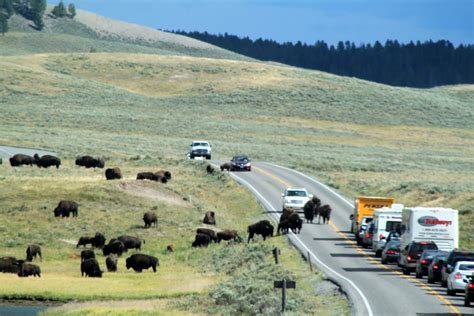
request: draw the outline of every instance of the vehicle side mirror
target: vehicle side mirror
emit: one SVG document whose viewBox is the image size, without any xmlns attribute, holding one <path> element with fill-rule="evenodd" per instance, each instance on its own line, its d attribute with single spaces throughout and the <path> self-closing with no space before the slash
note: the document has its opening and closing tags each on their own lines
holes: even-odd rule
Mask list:
<svg viewBox="0 0 474 316">
<path fill-rule="evenodd" d="M 352 214 L 349 216 L 350 220 L 354 220 L 355 217 L 354 214 Z"/>
</svg>

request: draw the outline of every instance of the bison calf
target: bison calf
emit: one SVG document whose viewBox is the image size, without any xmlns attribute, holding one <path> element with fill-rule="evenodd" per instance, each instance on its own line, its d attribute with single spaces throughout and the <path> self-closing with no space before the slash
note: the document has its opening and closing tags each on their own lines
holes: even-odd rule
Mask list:
<svg viewBox="0 0 474 316">
<path fill-rule="evenodd" d="M 157 258 L 153 256 L 142 254 L 135 254 L 126 259 L 126 266 L 127 270 L 131 268 L 135 271 L 138 272 L 142 272 L 142 270 L 147 269 L 151 267 L 153 270 L 153 272 L 157 272 L 156 271 L 157 266 L 159 266 L 159 262 Z"/>
</svg>

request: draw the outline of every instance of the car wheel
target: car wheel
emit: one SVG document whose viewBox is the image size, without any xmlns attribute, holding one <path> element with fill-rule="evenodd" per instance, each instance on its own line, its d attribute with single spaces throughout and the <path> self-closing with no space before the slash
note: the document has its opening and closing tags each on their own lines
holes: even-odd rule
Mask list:
<svg viewBox="0 0 474 316">
<path fill-rule="evenodd" d="M 422 274 L 418 273 L 418 271 L 417 271 L 415 276 L 417 277 L 415 278 L 421 279 L 423 277 Z"/>
<path fill-rule="evenodd" d="M 383 258 L 381 260 L 382 265 L 383 264 L 387 264 L 387 260 Z"/>
<path fill-rule="evenodd" d="M 211 155 L 209 155 L 207 156 L 206 157 L 207 160 L 211 160 Z"/>
<path fill-rule="evenodd" d="M 377 250 L 375 254 L 376 257 L 380 258 L 382 253 L 382 251 L 381 250 Z"/>
<path fill-rule="evenodd" d="M 447 281 L 441 281 L 441 286 L 443 287 L 447 287 Z"/>
<path fill-rule="evenodd" d="M 449 290 L 451 289 L 447 288 L 447 295 L 450 296 L 455 296 L 456 294 L 457 293 L 453 290 Z"/>
<path fill-rule="evenodd" d="M 196 157 L 194 155 L 190 155 L 190 159 L 194 159 Z"/>
<path fill-rule="evenodd" d="M 432 284 L 436 283 L 435 282 L 433 278 L 430 278 L 428 275 L 427 283 Z"/>
<path fill-rule="evenodd" d="M 403 274 L 406 275 L 410 275 L 410 269 L 405 267 L 403 267 Z"/>
<path fill-rule="evenodd" d="M 464 301 L 464 306 L 469 307 L 470 307 L 470 300 L 468 295 L 466 293 Z"/>
</svg>

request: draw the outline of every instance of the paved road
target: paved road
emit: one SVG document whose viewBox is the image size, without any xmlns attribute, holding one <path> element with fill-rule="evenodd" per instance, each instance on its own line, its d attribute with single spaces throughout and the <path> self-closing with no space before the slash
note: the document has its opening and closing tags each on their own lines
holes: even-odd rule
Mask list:
<svg viewBox="0 0 474 316">
<path fill-rule="evenodd" d="M 304 187 L 321 199 L 323 204 L 330 204 L 333 209 L 330 225 L 304 224 L 301 234 L 297 235 L 291 233 L 289 237 L 293 244 L 301 250 L 304 255 L 310 252 L 311 260 L 329 277 L 336 280 L 348 294 L 353 304 L 353 315 L 421 315 L 473 315 L 474 308 L 463 307 L 463 298 L 460 294 L 453 298 L 446 296 L 445 289 L 438 285 L 427 285 L 426 278 L 420 281 L 413 276 L 406 276 L 394 265 L 382 265 L 372 252 L 358 247 L 353 241 L 353 235 L 348 232 L 350 223 L 349 217 L 353 209 L 353 202 L 346 199 L 331 189 L 309 177 L 296 171 L 266 163 L 253 163 L 252 172 L 234 172 L 230 174 L 239 182 L 250 189 L 273 218 L 278 219 L 282 208 L 281 194 L 286 187 Z"/>
<path fill-rule="evenodd" d="M 51 155 L 55 155 L 55 153 L 39 149 L 33 149 L 14 147 L 4 146 L 0 146 L 0 158 L 4 158 L 6 160 L 10 157 L 16 154 L 24 154 L 32 156 L 36 153 L 41 156 L 47 154 Z"/>
</svg>

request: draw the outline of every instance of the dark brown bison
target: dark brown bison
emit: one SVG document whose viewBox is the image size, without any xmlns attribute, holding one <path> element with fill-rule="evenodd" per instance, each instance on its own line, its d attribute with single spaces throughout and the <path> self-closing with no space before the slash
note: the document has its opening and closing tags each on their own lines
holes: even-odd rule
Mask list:
<svg viewBox="0 0 474 316">
<path fill-rule="evenodd" d="M 293 233 L 297 234 L 300 233 L 301 229 L 302 229 L 303 221 L 300 217 L 298 213 L 294 212 L 296 213 L 291 214 L 288 219 L 289 228 L 291 229 Z"/>
<path fill-rule="evenodd" d="M 94 158 L 90 156 L 83 156 L 76 159 L 75 164 L 78 166 L 80 166 L 88 168 L 104 168 L 105 164 L 104 160 L 100 158 Z"/>
<path fill-rule="evenodd" d="M 132 249 L 141 250 L 141 246 L 142 240 L 139 239 L 139 238 L 131 236 L 121 235 L 123 236 L 119 236 L 117 239 L 123 243 L 125 247 L 125 251 L 128 251 L 128 249 Z M 143 243 L 145 243 L 145 240 L 143 240 Z"/>
<path fill-rule="evenodd" d="M 7 273 L 13 273 L 17 274 L 19 271 L 19 267 L 17 263 L 17 258 L 9 256 L 5 257 L 1 257 L 0 260 L 0 272 Z"/>
<path fill-rule="evenodd" d="M 105 174 L 105 176 L 107 180 L 122 179 L 122 174 L 120 168 L 116 167 L 112 168 L 110 168 L 106 169 Z"/>
<path fill-rule="evenodd" d="M 94 252 L 95 251 L 87 249 L 89 250 L 85 250 L 81 251 L 81 262 L 86 260 L 91 259 L 96 257 Z"/>
<path fill-rule="evenodd" d="M 142 272 L 142 270 L 147 269 L 151 267 L 153 269 L 153 273 L 157 271 L 157 266 L 159 266 L 159 259 L 153 256 L 142 254 L 135 254 L 126 259 L 126 266 L 127 270 L 131 268 L 135 271 L 138 272 Z"/>
<path fill-rule="evenodd" d="M 76 246 L 77 249 L 79 246 L 83 246 L 86 247 L 88 243 L 89 244 L 92 246 L 94 245 L 94 241 L 95 239 L 96 238 L 87 236 L 84 236 L 80 237 Z"/>
<path fill-rule="evenodd" d="M 321 204 L 320 200 L 316 197 L 314 197 L 306 203 L 303 208 L 305 218 L 307 223 L 313 223 L 314 218 L 316 210 L 320 205 Z"/>
<path fill-rule="evenodd" d="M 207 174 L 211 174 L 211 175 L 215 173 L 215 169 L 212 165 L 208 164 L 206 168 Z"/>
<path fill-rule="evenodd" d="M 170 180 L 171 180 L 172 174 L 171 176 L 171 172 L 163 170 L 161 170 L 155 173 L 155 175 L 159 178 L 161 182 L 165 183 Z"/>
<path fill-rule="evenodd" d="M 111 239 L 108 244 L 103 246 L 103 255 L 106 256 L 110 254 L 116 254 L 117 256 L 121 256 L 125 251 L 125 247 L 123 243 L 119 240 L 115 239 Z"/>
<path fill-rule="evenodd" d="M 208 246 L 210 242 L 210 237 L 208 236 L 210 235 L 197 233 L 195 237 L 195 239 L 193 243 L 192 242 L 192 247 L 208 247 Z"/>
<path fill-rule="evenodd" d="M 297 212 L 293 209 L 291 208 L 284 208 L 280 217 L 279 221 L 281 222 L 288 219 L 288 218 L 293 214 Z"/>
<path fill-rule="evenodd" d="M 90 258 L 92 259 L 88 259 L 81 262 L 81 274 L 82 276 L 91 277 L 96 277 L 101 278 L 103 273 L 103 272 L 100 268 L 98 261 L 94 258 Z"/>
<path fill-rule="evenodd" d="M 274 228 L 270 223 L 268 220 L 262 220 L 254 224 L 248 226 L 248 231 L 249 235 L 248 237 L 248 241 L 249 243 L 251 239 L 253 240 L 254 235 L 260 235 L 262 236 L 264 240 L 269 236 L 273 236 Z"/>
<path fill-rule="evenodd" d="M 148 211 L 150 212 L 146 212 L 143 217 L 144 225 L 145 228 L 149 228 L 150 227 L 154 224 L 156 228 L 157 224 L 157 216 L 155 212 Z"/>
<path fill-rule="evenodd" d="M 42 261 L 42 257 L 41 248 L 39 245 L 34 244 L 27 246 L 26 255 L 26 261 L 32 262 L 31 261 L 37 256 L 39 256 L 41 261 Z"/>
<path fill-rule="evenodd" d="M 98 232 L 96 232 L 92 245 L 94 247 L 101 249 L 104 247 L 106 239 L 104 235 L 102 233 Z"/>
<path fill-rule="evenodd" d="M 221 165 L 220 166 L 221 171 L 228 170 L 226 171 L 231 171 L 232 167 L 232 164 L 230 162 L 226 162 L 228 163 L 225 163 Z"/>
<path fill-rule="evenodd" d="M 28 155 L 21 154 L 17 154 L 13 156 L 9 159 L 9 160 L 12 167 L 15 167 L 23 165 L 28 165 L 32 166 L 35 162 L 34 163 L 34 158 Z"/>
<path fill-rule="evenodd" d="M 227 241 L 231 240 L 237 242 L 242 242 L 242 238 L 241 238 L 236 230 L 222 230 L 224 231 L 217 232 L 217 242 L 219 243 L 223 240 Z"/>
<path fill-rule="evenodd" d="M 17 274 L 20 277 L 25 277 L 32 276 L 37 277 L 35 276 L 41 277 L 41 271 L 39 266 L 29 263 L 27 263 L 23 260 L 19 260 L 18 259 L 17 264 L 19 266 L 19 270 Z"/>
<path fill-rule="evenodd" d="M 116 255 L 112 254 L 111 254 L 107 256 L 106 261 L 106 265 L 108 272 L 116 272 L 117 270 L 117 263 L 118 259 Z"/>
<path fill-rule="evenodd" d="M 74 201 L 72 201 L 62 200 L 54 210 L 54 216 L 57 217 L 61 216 L 62 217 L 69 217 L 72 212 L 72 214 L 73 218 L 78 216 L 79 205 Z"/>
<path fill-rule="evenodd" d="M 35 154 L 34 157 L 34 162 L 38 167 L 43 168 L 47 168 L 51 166 L 56 166 L 58 169 L 61 164 L 61 160 L 57 157 L 50 155 L 46 155 L 39 157 L 38 154 Z"/>
<path fill-rule="evenodd" d="M 318 220 L 318 225 L 320 222 L 321 216 L 323 219 L 323 224 L 329 223 L 330 218 L 331 214 L 331 207 L 327 204 L 317 208 Z"/>
<path fill-rule="evenodd" d="M 205 228 L 197 228 L 196 233 L 199 234 L 205 234 L 209 236 L 211 240 L 211 241 L 216 242 L 218 241 L 217 235 L 215 231 L 211 229 Z"/>
<path fill-rule="evenodd" d="M 208 211 L 207 213 L 206 211 L 203 221 L 204 224 L 215 225 L 216 225 L 215 212 L 211 211 Z"/>
<path fill-rule="evenodd" d="M 160 180 L 159 177 L 152 172 L 140 172 L 139 174 L 138 172 L 136 179 L 139 180 L 145 180 L 158 181 Z"/>
</svg>

